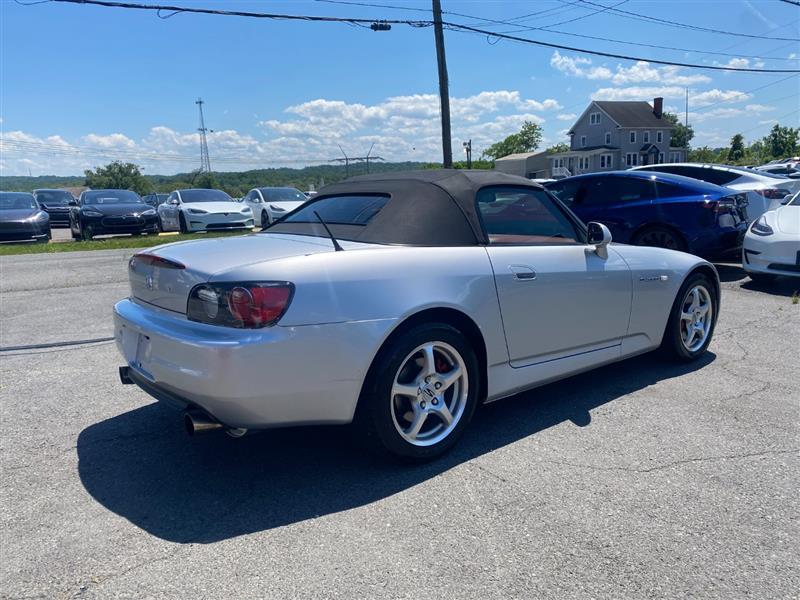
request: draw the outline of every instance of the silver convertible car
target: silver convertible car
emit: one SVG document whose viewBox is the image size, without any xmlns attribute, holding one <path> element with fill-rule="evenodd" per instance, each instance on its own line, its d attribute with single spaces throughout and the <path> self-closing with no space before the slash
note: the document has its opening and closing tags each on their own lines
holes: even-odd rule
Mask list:
<svg viewBox="0 0 800 600">
<path fill-rule="evenodd" d="M 317 196 L 258 234 L 168 244 L 134 255 L 129 264 L 131 297 L 115 305 L 115 337 L 126 364 L 120 368 L 120 379 L 182 409 L 189 433 L 221 428 L 238 437 L 248 430 L 294 425 L 354 423 L 393 455 L 414 460 L 430 459 L 453 446 L 465 430 L 478 403 L 489 402 L 602 365 L 660 348 L 669 357 L 690 362 L 706 352 L 719 312 L 719 281 L 714 266 L 692 255 L 664 249 L 611 244 L 610 231 L 600 223 L 584 224 L 541 186 L 522 178 L 494 172 L 436 170 L 363 176 L 325 187 Z"/>
</svg>

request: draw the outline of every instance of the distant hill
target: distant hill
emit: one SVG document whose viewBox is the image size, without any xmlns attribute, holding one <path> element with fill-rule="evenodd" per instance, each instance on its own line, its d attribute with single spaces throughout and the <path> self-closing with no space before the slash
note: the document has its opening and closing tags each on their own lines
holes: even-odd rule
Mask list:
<svg viewBox="0 0 800 600">
<path fill-rule="evenodd" d="M 233 196 L 241 196 L 254 187 L 269 186 L 286 186 L 295 187 L 304 191 L 313 187 L 317 189 L 325 184 L 343 180 L 347 173 L 344 165 L 322 165 L 306 167 L 301 169 L 282 168 L 264 169 L 236 172 L 214 172 L 213 175 L 220 187 Z M 84 184 L 84 176 L 69 176 L 65 177 L 53 176 L 1 176 L 0 181 L 0 190 L 9 191 L 32 191 L 39 188 L 55 188 L 78 187 Z M 145 175 L 146 179 L 152 183 L 153 191 L 166 192 L 186 187 L 191 187 L 195 174 L 191 172 L 173 175 Z M 413 162 L 402 162 L 398 163 L 370 163 L 370 172 L 396 171 L 438 167 L 429 163 Z M 350 165 L 349 176 L 367 173 L 365 164 Z"/>
</svg>

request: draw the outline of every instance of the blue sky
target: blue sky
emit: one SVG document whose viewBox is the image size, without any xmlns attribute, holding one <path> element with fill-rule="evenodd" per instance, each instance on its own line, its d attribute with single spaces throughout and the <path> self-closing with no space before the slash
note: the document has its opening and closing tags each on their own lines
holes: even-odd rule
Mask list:
<svg viewBox="0 0 800 600">
<path fill-rule="evenodd" d="M 204 98 L 212 165 L 217 171 L 321 162 L 339 155 L 338 144 L 350 155 L 365 153 L 374 142 L 375 153 L 389 160 L 441 160 L 433 29 L 396 25 L 387 33 L 345 24 L 309 23 L 184 14 L 160 20 L 154 12 L 51 3 L 23 6 L 13 0 L 0 0 L 0 112 L 3 144 L 0 165 L 1 174 L 75 174 L 118 157 L 139 162 L 149 174 L 188 171 L 198 166 L 196 97 Z M 501 41 L 480 35 L 445 31 L 452 103 L 454 148 L 460 157 L 461 141 L 472 137 L 475 152 L 517 130 L 526 118 L 542 124 L 546 145 L 566 140 L 565 132 L 592 98 L 638 100 L 664 95 L 666 106 L 683 114 L 685 86 L 690 90 L 690 121 L 697 132 L 693 145 L 724 146 L 735 132 L 743 132 L 748 140 L 764 135 L 775 122 L 797 126 L 800 122 L 800 77 L 776 74 L 749 74 L 664 67 Z M 672 21 L 763 36 L 757 39 L 694 31 L 634 19 L 579 0 L 487 1 L 442 0 L 447 20 L 556 43 L 643 57 L 695 63 L 768 68 L 800 68 L 800 43 L 768 37 L 800 38 L 800 8 L 775 0 L 695 0 L 674 2 L 593 0 L 600 4 Z M 266 12 L 403 19 L 429 19 L 429 1 L 363 0 L 407 9 L 402 10 L 301 0 L 230 2 L 174 0 L 173 4 Z M 565 32 L 699 51 L 665 50 L 587 39 L 545 30 L 543 26 Z M 510 26 L 479 20 L 514 21 Z"/>
</svg>

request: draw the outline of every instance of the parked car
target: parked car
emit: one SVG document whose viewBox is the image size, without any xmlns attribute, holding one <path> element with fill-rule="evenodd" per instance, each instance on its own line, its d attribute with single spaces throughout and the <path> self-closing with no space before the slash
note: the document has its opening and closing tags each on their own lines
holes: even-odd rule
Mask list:
<svg viewBox="0 0 800 600">
<path fill-rule="evenodd" d="M 638 245 L 655 246 L 684 251 L 707 257 L 716 257 L 726 253 L 739 251 L 747 227 L 745 195 L 719 186 L 677 175 L 631 170 L 603 172 L 576 176 L 546 184 L 546 188 L 563 202 L 585 222 L 597 221 L 607 225 L 616 241 Z"/>
<path fill-rule="evenodd" d="M 38 189 L 33 192 L 34 196 L 41 209 L 48 213 L 51 227 L 61 226 L 68 227 L 70 222 L 69 217 L 70 211 L 70 207 L 78 204 L 70 192 L 64 190 L 52 189 Z"/>
<path fill-rule="evenodd" d="M 149 194 L 142 197 L 142 200 L 147 204 L 153 207 L 157 207 L 162 204 L 166 201 L 169 195 L 165 193 L 159 193 L 157 194 Z"/>
<path fill-rule="evenodd" d="M 20 192 L 0 192 L 0 242 L 34 241 L 46 243 L 50 238 L 50 225 L 48 213 L 42 210 L 32 194 Z"/>
<path fill-rule="evenodd" d="M 777 276 L 800 277 L 800 191 L 792 197 L 788 203 L 765 213 L 751 225 L 745 237 L 742 254 L 743 268 L 755 282 L 768 282 L 774 280 Z"/>
<path fill-rule="evenodd" d="M 175 231 L 188 232 L 218 230 L 245 229 L 254 227 L 253 211 L 249 206 L 236 202 L 225 191 L 213 189 L 185 189 L 172 192 L 166 201 L 157 208 L 161 231 Z"/>
<path fill-rule="evenodd" d="M 306 197 L 310 199 L 311 198 L 315 197 L 318 193 L 318 191 L 314 190 L 308 190 L 304 192 L 303 192 Z"/>
<path fill-rule="evenodd" d="M 219 428 L 239 437 L 245 430 L 294 425 L 356 423 L 393 454 L 409 459 L 429 459 L 452 447 L 464 431 L 478 403 L 491 401 L 580 372 L 660 347 L 671 358 L 690 362 L 703 355 L 711 339 L 718 314 L 719 280 L 713 265 L 689 254 L 662 249 L 609 244 L 612 234 L 600 223 L 586 225 L 543 188 L 521 177 L 490 171 L 432 170 L 366 175 L 328 186 L 315 198 L 261 233 L 164 245 L 134 255 L 128 266 L 132 297 L 114 305 L 116 343 L 125 361 L 119 372 L 122 383 L 134 383 L 155 398 L 185 408 L 184 422 L 191 433 Z"/>
<path fill-rule="evenodd" d="M 784 163 L 763 165 L 755 168 L 756 171 L 763 172 L 790 178 L 800 178 L 800 163 L 788 162 Z"/>
<path fill-rule="evenodd" d="M 748 202 L 747 213 L 749 222 L 755 220 L 768 210 L 777 207 L 784 198 L 800 190 L 800 182 L 782 177 L 749 169 L 724 165 L 685 163 L 671 163 L 634 167 L 630 170 L 656 171 L 675 174 L 702 180 L 711 183 L 727 187 L 747 194 Z"/>
<path fill-rule="evenodd" d="M 286 187 L 263 187 L 252 189 L 244 198 L 244 203 L 252 208 L 256 224 L 260 224 L 262 228 L 266 227 L 274 221 L 300 206 L 308 200 L 307 196 L 302 192 L 294 188 Z"/>
<path fill-rule="evenodd" d="M 135 234 L 156 233 L 158 229 L 157 215 L 155 209 L 144 203 L 137 193 L 129 190 L 109 189 L 105 190 L 89 190 L 82 192 L 77 206 L 70 208 L 70 225 L 73 239 L 91 240 L 95 235 L 116 234 Z"/>
</svg>

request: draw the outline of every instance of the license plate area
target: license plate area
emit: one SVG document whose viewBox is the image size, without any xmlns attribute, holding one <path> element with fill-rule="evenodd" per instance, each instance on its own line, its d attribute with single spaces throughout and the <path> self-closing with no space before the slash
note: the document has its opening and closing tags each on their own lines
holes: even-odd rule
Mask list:
<svg viewBox="0 0 800 600">
<path fill-rule="evenodd" d="M 124 355 L 130 367 L 152 382 L 156 381 L 153 377 L 146 368 L 150 364 L 151 352 L 151 341 L 149 336 L 138 332 L 129 327 L 122 325 L 122 346 Z"/>
</svg>

